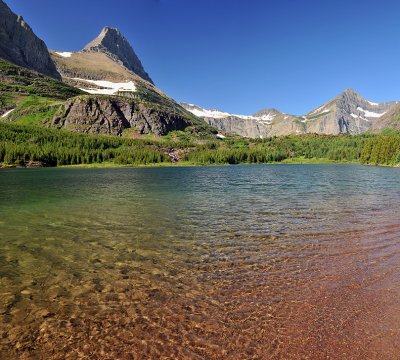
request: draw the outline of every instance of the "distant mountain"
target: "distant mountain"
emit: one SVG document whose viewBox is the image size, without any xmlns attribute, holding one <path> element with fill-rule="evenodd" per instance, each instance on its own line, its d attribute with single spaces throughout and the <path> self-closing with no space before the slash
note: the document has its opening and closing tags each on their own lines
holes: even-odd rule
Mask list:
<svg viewBox="0 0 400 360">
<path fill-rule="evenodd" d="M 372 126 L 372 131 L 376 132 L 379 131 L 390 128 L 391 129 L 400 130 L 400 102 L 396 102 L 395 104 L 391 106 L 389 110 L 381 117 L 374 122 Z"/>
<path fill-rule="evenodd" d="M 232 114 L 217 110 L 207 110 L 195 105 L 183 103 L 181 105 L 187 110 L 199 117 L 204 119 L 208 124 L 224 132 L 235 134 L 245 137 L 252 138 L 265 138 L 269 136 L 276 136 L 290 134 L 300 134 L 304 133 L 304 127 L 299 118 L 292 115 L 285 114 L 280 112 L 275 109 L 265 109 L 253 115 L 242 115 Z"/>
<path fill-rule="evenodd" d="M 8 61 L 20 66 L 31 69 L 51 77 L 59 79 L 61 78 L 49 54 L 46 44 L 36 36 L 32 30 L 22 17 L 15 15 L 4 2 L 0 0 L 0 58 Z"/>
<path fill-rule="evenodd" d="M 394 104 L 394 102 L 377 103 L 366 100 L 360 95 L 352 89 L 348 89 L 332 100 L 326 103 L 304 116 L 303 120 L 306 126 L 307 132 L 312 133 L 334 134 L 335 135 L 344 133 L 353 134 L 358 134 L 363 133 L 371 129 L 374 123 L 378 121 Z"/>
<path fill-rule="evenodd" d="M 251 138 L 261 138 L 272 136 L 309 133 L 328 134 L 360 134 L 370 130 L 381 129 L 389 125 L 393 127 L 393 119 L 397 113 L 400 119 L 400 108 L 393 102 L 376 103 L 366 100 L 352 89 L 348 89 L 332 100 L 322 105 L 303 116 L 288 115 L 274 109 L 261 111 L 251 116 L 243 115 L 236 115 L 216 110 L 207 110 L 195 105 L 182 104 L 187 110 L 202 118 L 208 123 L 222 131 L 228 132 Z"/>
</svg>

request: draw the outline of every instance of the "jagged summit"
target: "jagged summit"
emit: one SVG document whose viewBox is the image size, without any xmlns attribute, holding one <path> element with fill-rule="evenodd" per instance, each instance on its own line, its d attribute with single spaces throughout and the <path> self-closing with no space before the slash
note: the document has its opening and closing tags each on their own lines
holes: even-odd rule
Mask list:
<svg viewBox="0 0 400 360">
<path fill-rule="evenodd" d="M 344 98 L 353 99 L 364 100 L 364 99 L 357 91 L 352 88 L 347 88 L 341 93 L 336 97 L 339 98 Z"/>
<path fill-rule="evenodd" d="M 85 46 L 82 52 L 98 52 L 103 53 L 115 60 L 119 62 L 128 69 L 149 82 L 153 83 L 150 77 L 144 69 L 140 60 L 127 40 L 118 29 L 109 27 L 107 25 L 95 39 Z"/>
<path fill-rule="evenodd" d="M 342 94 L 355 95 L 359 95 L 356 90 L 352 88 L 349 88 L 345 89 L 342 93 Z"/>
</svg>

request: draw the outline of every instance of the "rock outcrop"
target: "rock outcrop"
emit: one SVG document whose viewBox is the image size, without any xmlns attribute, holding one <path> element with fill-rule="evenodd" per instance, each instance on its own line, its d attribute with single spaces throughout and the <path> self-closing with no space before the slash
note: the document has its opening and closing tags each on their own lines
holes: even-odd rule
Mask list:
<svg viewBox="0 0 400 360">
<path fill-rule="evenodd" d="M 145 80 L 153 83 L 150 77 L 144 69 L 141 62 L 128 41 L 121 33 L 118 29 L 108 27 L 104 27 L 98 37 L 89 43 L 81 52 L 98 53 L 103 53 L 110 57 L 131 71 Z"/>
<path fill-rule="evenodd" d="M 4 2 L 0 0 L 0 58 L 11 62 L 14 64 L 25 67 L 54 78 L 60 79 L 61 77 L 57 70 L 51 58 L 46 45 L 42 40 L 37 37 L 29 26 L 22 17 L 15 15 Z"/>
<path fill-rule="evenodd" d="M 55 118 L 52 125 L 85 133 L 121 135 L 125 129 L 132 129 L 135 133 L 144 134 L 152 133 L 158 135 L 166 135 L 169 131 L 176 130 L 182 130 L 192 124 L 190 118 L 175 112 L 172 112 L 167 109 L 157 109 L 150 107 L 145 103 L 130 101 L 126 98 L 122 97 L 90 96 L 82 96 L 71 99 L 65 103 L 61 112 Z"/>
</svg>

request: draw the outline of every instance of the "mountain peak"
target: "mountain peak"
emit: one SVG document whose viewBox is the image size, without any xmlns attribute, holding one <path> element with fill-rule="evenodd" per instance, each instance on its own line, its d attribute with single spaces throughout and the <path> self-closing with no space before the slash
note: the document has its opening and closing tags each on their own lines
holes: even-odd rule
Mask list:
<svg viewBox="0 0 400 360">
<path fill-rule="evenodd" d="M 356 97 L 361 97 L 361 95 L 352 88 L 348 88 L 344 90 L 340 95 L 340 96 L 344 96 L 346 95 L 351 97 L 358 96 Z"/>
<path fill-rule="evenodd" d="M 151 79 L 144 69 L 141 62 L 128 41 L 117 28 L 106 26 L 94 40 L 84 47 L 83 52 L 100 52 L 107 55 L 124 66 L 129 70 L 133 72 L 145 80 L 153 83 Z"/>
<path fill-rule="evenodd" d="M 263 109 L 252 115 L 258 117 L 256 116 L 269 115 L 267 114 L 274 115 L 280 115 L 283 113 L 278 110 L 274 108 L 267 108 Z"/>
<path fill-rule="evenodd" d="M 93 43 L 97 41 L 100 43 L 104 41 L 104 39 L 108 36 L 118 37 L 123 38 L 120 40 L 126 40 L 118 28 L 108 27 L 110 26 L 105 26 L 100 33 L 97 38 L 92 41 L 88 46 Z"/>
</svg>

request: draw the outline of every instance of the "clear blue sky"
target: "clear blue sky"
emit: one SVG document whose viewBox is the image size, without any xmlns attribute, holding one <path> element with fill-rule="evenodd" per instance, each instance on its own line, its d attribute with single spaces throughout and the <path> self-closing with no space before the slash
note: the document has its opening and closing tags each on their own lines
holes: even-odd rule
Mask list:
<svg viewBox="0 0 400 360">
<path fill-rule="evenodd" d="M 53 49 L 77 51 L 95 37 L 105 25 L 118 27 L 129 40 L 156 84 L 174 99 L 197 104 L 207 108 L 216 108 L 235 113 L 249 114 L 263 108 L 274 107 L 287 113 L 302 114 L 335 96 L 346 88 L 353 87 L 368 99 L 377 101 L 400 100 L 400 0 L 371 1 L 347 0 L 167 0 L 4 0 L 16 13 L 22 14 L 38 35 Z"/>
</svg>

